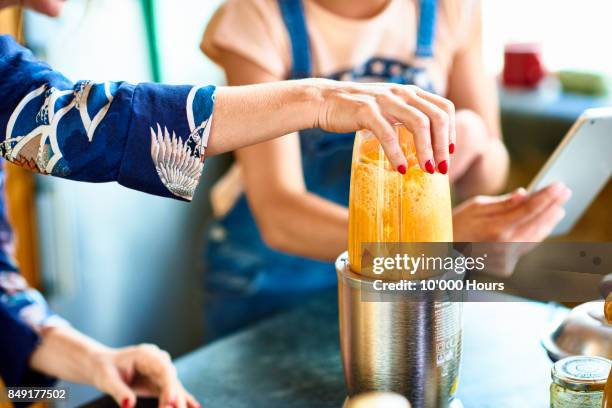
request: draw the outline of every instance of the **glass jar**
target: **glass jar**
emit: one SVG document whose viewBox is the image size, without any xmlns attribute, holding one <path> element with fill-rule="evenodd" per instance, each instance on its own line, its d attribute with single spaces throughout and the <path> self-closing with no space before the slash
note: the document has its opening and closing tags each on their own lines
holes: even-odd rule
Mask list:
<svg viewBox="0 0 612 408">
<path fill-rule="evenodd" d="M 350 267 L 353 272 L 368 276 L 368 272 L 361 269 L 362 253 L 362 243 L 387 243 L 412 242 L 416 243 L 435 242 L 452 242 L 453 237 L 451 200 L 448 177 L 439 173 L 428 174 L 419 167 L 412 134 L 402 125 L 396 125 L 395 129 L 408 162 L 406 174 L 402 175 L 390 165 L 378 140 L 368 131 L 359 131 L 356 136 L 353 153 L 349 207 L 349 237 L 348 250 Z"/>
<path fill-rule="evenodd" d="M 602 408 L 603 392 L 609 372 L 612 366 L 612 362 L 607 359 L 599 357 L 583 356 L 573 356 L 561 360 L 555 363 L 552 369 L 551 375 L 553 381 L 550 388 L 550 408 Z"/>
</svg>

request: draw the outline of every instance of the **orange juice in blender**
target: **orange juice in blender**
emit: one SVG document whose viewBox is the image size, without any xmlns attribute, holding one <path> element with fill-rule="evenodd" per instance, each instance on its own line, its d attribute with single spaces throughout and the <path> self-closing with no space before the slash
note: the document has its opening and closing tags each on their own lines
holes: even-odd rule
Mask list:
<svg viewBox="0 0 612 408">
<path fill-rule="evenodd" d="M 349 237 L 348 250 L 350 267 L 353 272 L 369 276 L 370 272 L 362 269 L 362 243 L 437 242 L 452 242 L 452 223 L 451 202 L 448 177 L 438 173 L 432 175 L 422 171 L 418 164 L 412 135 L 404 126 L 396 125 L 395 129 L 408 161 L 408 168 L 406 174 L 402 175 L 393 168 L 385 157 L 383 150 L 377 139 L 368 131 L 357 132 L 353 153 L 349 208 Z"/>
</svg>

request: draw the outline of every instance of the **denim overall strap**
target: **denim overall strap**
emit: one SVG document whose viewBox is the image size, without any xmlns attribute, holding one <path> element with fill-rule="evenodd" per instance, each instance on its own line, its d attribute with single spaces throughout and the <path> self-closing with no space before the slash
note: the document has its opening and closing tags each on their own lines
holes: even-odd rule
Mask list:
<svg viewBox="0 0 612 408">
<path fill-rule="evenodd" d="M 292 52 L 292 65 L 290 79 L 296 79 L 307 78 L 312 76 L 310 47 L 302 0 L 278 0 L 279 5 L 284 22 L 289 34 Z"/>
<path fill-rule="evenodd" d="M 418 26 L 416 56 L 418 58 L 429 58 L 433 57 L 433 52 L 435 37 L 435 33 L 437 14 L 437 0 L 420 0 L 420 13 Z"/>
<path fill-rule="evenodd" d="M 262 238 L 244 193 L 226 216 L 209 226 L 209 238 L 205 261 L 207 266 L 206 280 L 207 302 L 205 313 L 209 339 L 229 332 L 254 321 L 269 313 L 302 303 L 312 294 L 327 288 L 333 288 L 337 281 L 332 264 L 285 254 L 268 247 Z M 332 134 L 316 128 L 299 132 L 303 175 L 307 189 L 310 193 L 344 206 L 348 206 L 350 186 L 350 172 L 354 134 Z M 303 7 L 305 0 L 277 0 L 291 41 L 292 53 L 291 78 L 310 77 L 313 72 L 311 65 L 311 50 Z M 360 75 L 351 70 L 351 80 L 361 80 L 377 74 L 379 81 L 413 84 L 429 90 L 431 82 L 425 65 L 418 67 L 401 61 L 389 60 L 373 55 L 369 60 L 363 61 Z M 431 56 L 435 17 L 435 0 L 410 0 L 427 4 L 421 7 L 418 42 L 427 52 L 416 56 L 425 61 L 424 54 Z M 334 74 L 324 73 L 327 78 L 342 79 Z M 383 69 L 374 69 L 375 64 Z"/>
</svg>

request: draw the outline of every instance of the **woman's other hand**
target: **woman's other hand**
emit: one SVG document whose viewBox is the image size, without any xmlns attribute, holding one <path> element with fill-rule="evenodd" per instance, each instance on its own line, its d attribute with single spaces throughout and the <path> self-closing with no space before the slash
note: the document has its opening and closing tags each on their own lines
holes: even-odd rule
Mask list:
<svg viewBox="0 0 612 408">
<path fill-rule="evenodd" d="M 402 173 L 406 170 L 407 163 L 392 125 L 396 123 L 402 123 L 413 133 L 418 160 L 422 169 L 433 174 L 435 169 L 444 174 L 448 173 L 450 150 L 454 150 L 455 136 L 455 106 L 448 100 L 411 85 L 383 84 L 365 84 L 315 80 L 321 91 L 322 97 L 316 120 L 315 126 L 333 132 L 348 132 L 361 129 L 369 129 L 378 138 L 392 165 Z"/>
<path fill-rule="evenodd" d="M 521 188 L 507 195 L 498 197 L 478 196 L 466 201 L 455 208 L 453 212 L 454 238 L 455 242 L 480 242 L 488 244 L 477 246 L 482 250 L 490 251 L 487 267 L 489 274 L 504 276 L 509 276 L 521 255 L 530 250 L 533 246 L 546 238 L 565 215 L 563 204 L 571 197 L 571 191 L 559 182 L 553 184 L 531 195 Z M 516 245 L 510 245 L 506 243 L 516 243 Z"/>
<path fill-rule="evenodd" d="M 121 408 L 131 408 L 136 406 L 137 396 L 159 398 L 159 408 L 197 408 L 201 405 L 184 388 L 180 382 L 169 355 L 154 345 L 139 345 L 116 349 L 107 347 L 69 327 L 46 327 L 40 331 L 41 341 L 30 357 L 31 368 L 47 375 L 68 381 L 92 385 L 111 395 Z"/>
<path fill-rule="evenodd" d="M 565 214 L 562 206 L 571 196 L 570 190 L 560 183 L 554 183 L 549 186 L 531 195 L 521 188 L 507 195 L 497 197 L 481 196 L 475 197 L 461 204 L 454 209 L 453 219 L 455 240 L 459 242 L 539 242 L 547 237 Z"/>
<path fill-rule="evenodd" d="M 144 344 L 118 349 L 110 349 L 95 356 L 94 371 L 94 386 L 111 395 L 122 408 L 136 407 L 136 396 L 159 398 L 159 408 L 171 407 L 176 408 L 197 408 L 201 406 L 193 396 L 186 391 L 178 379 L 176 370 L 172 363 L 168 353 L 151 344 Z"/>
</svg>

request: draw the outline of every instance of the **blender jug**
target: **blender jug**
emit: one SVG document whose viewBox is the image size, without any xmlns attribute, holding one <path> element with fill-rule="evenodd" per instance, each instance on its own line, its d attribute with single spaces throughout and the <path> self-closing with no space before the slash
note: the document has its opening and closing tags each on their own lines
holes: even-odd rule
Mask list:
<svg viewBox="0 0 612 408">
<path fill-rule="evenodd" d="M 366 257 L 361 244 L 375 245 L 377 254 L 384 253 L 386 246 L 401 243 L 452 242 L 452 220 L 450 194 L 447 175 L 424 173 L 418 165 L 411 133 L 402 126 L 396 126 L 396 131 L 410 165 L 405 175 L 396 172 L 387 160 L 379 143 L 369 131 L 357 132 L 353 154 L 349 211 L 350 215 L 348 252 L 341 255 L 336 262 L 338 278 L 340 339 L 344 374 L 349 396 L 371 391 L 390 391 L 406 396 L 414 408 L 428 408 L 456 406 L 460 403 L 452 398 L 457 386 L 461 348 L 461 303 L 442 301 L 431 292 L 389 301 L 378 301 L 366 296 L 368 291 L 376 292 L 374 280 L 398 280 L 406 277 L 396 274 L 375 275 L 361 263 Z"/>
<path fill-rule="evenodd" d="M 379 142 L 369 131 L 357 132 L 353 152 L 349 207 L 349 235 L 348 252 L 351 271 L 368 276 L 368 271 L 361 271 L 362 243 L 376 243 L 383 247 L 385 243 L 412 242 L 452 242 L 452 217 L 449 185 L 447 176 L 439 174 L 430 175 L 422 171 L 418 165 L 412 134 L 403 126 L 395 125 L 396 132 L 408 161 L 408 168 L 405 175 L 396 172 L 389 163 Z"/>
</svg>

